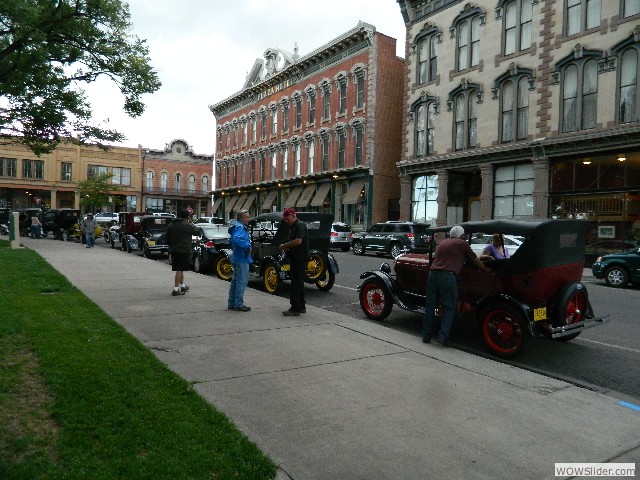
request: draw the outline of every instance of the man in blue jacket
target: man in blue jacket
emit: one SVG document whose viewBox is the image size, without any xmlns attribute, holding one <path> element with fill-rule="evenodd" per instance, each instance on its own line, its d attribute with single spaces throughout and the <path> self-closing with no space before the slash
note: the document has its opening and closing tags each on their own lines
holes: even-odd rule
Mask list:
<svg viewBox="0 0 640 480">
<path fill-rule="evenodd" d="M 233 268 L 233 274 L 230 286 L 228 300 L 228 309 L 243 312 L 247 312 L 252 309 L 244 304 L 243 295 L 248 283 L 249 265 L 252 261 L 252 254 L 251 241 L 247 226 L 251 217 L 247 210 L 242 210 L 237 213 L 237 220 L 233 222 L 228 230 L 230 236 L 230 245 L 233 253 L 231 261 Z"/>
</svg>

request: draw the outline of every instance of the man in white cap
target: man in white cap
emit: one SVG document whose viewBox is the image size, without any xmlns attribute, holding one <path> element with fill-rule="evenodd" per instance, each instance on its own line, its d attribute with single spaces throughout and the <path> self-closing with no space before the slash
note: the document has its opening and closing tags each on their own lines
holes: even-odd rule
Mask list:
<svg viewBox="0 0 640 480">
<path fill-rule="evenodd" d="M 460 238 L 464 233 L 464 229 L 460 226 L 455 226 L 449 231 L 449 236 L 438 245 L 428 274 L 425 311 L 422 333 L 423 343 L 430 343 L 433 333 L 433 326 L 435 313 L 439 303 L 442 305 L 443 313 L 440 330 L 436 340 L 445 347 L 451 347 L 450 336 L 453 319 L 455 315 L 457 299 L 457 276 L 462 270 L 466 259 L 470 260 L 480 269 L 487 272 L 492 272 L 476 255 L 470 247 L 468 243 Z"/>
</svg>

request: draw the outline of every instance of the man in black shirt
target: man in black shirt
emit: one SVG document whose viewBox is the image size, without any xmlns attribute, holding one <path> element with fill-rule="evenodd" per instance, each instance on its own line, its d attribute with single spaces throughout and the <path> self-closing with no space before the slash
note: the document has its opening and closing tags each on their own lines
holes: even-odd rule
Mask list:
<svg viewBox="0 0 640 480">
<path fill-rule="evenodd" d="M 298 316 L 302 313 L 306 313 L 306 305 L 304 297 L 304 275 L 309 253 L 309 245 L 306 225 L 301 221 L 297 219 L 296 213 L 293 208 L 286 208 L 283 213 L 283 221 L 290 226 L 290 230 L 289 241 L 280 245 L 280 250 L 289 252 L 291 285 L 290 290 L 290 301 L 291 307 L 282 313 L 286 316 Z"/>
<path fill-rule="evenodd" d="M 174 278 L 174 288 L 172 292 L 172 296 L 184 295 L 189 288 L 184 282 L 184 271 L 190 269 L 192 255 L 192 236 L 198 235 L 199 231 L 188 219 L 189 215 L 188 210 L 181 210 L 178 214 L 178 218 L 173 221 L 167 228 L 166 239 L 168 245 L 171 258 L 172 269 L 175 273 Z"/>
</svg>

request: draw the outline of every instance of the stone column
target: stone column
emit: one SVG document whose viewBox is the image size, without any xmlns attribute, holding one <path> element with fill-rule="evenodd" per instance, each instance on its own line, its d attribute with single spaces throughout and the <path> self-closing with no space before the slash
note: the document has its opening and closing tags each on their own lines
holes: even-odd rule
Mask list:
<svg viewBox="0 0 640 480">
<path fill-rule="evenodd" d="M 411 219 L 412 183 L 412 176 L 404 174 L 400 176 L 400 220 L 413 220 Z"/>
<path fill-rule="evenodd" d="M 442 226 L 447 225 L 447 214 L 448 192 L 448 183 L 449 175 L 447 170 L 443 169 L 439 170 L 435 170 L 438 177 L 438 195 L 437 199 L 438 209 L 437 219 L 436 222 L 437 226 Z"/>
<path fill-rule="evenodd" d="M 481 220 L 488 220 L 493 218 L 493 197 L 494 175 L 494 166 L 491 164 L 484 164 L 480 166 L 481 180 L 480 210 Z"/>
<path fill-rule="evenodd" d="M 50 191 L 50 202 L 51 208 L 58 208 L 57 201 L 57 188 L 53 187 L 52 187 Z"/>
<path fill-rule="evenodd" d="M 532 194 L 533 198 L 533 218 L 548 218 L 549 176 L 549 167 L 550 163 L 548 158 L 544 157 L 542 158 L 536 158 L 532 159 L 534 171 L 534 185 Z"/>
</svg>

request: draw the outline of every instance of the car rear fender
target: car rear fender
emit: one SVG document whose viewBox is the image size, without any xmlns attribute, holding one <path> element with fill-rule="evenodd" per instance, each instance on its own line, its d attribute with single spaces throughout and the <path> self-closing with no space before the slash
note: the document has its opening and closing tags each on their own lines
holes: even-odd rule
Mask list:
<svg viewBox="0 0 640 480">
<path fill-rule="evenodd" d="M 525 304 L 511 296 L 506 294 L 490 294 L 480 300 L 474 307 L 476 321 L 482 320 L 476 316 L 489 305 L 500 303 L 503 304 L 507 304 L 513 307 L 522 314 L 522 317 L 526 324 L 528 330 L 531 335 L 535 335 L 534 331 L 533 310 L 529 305 Z"/>
</svg>

